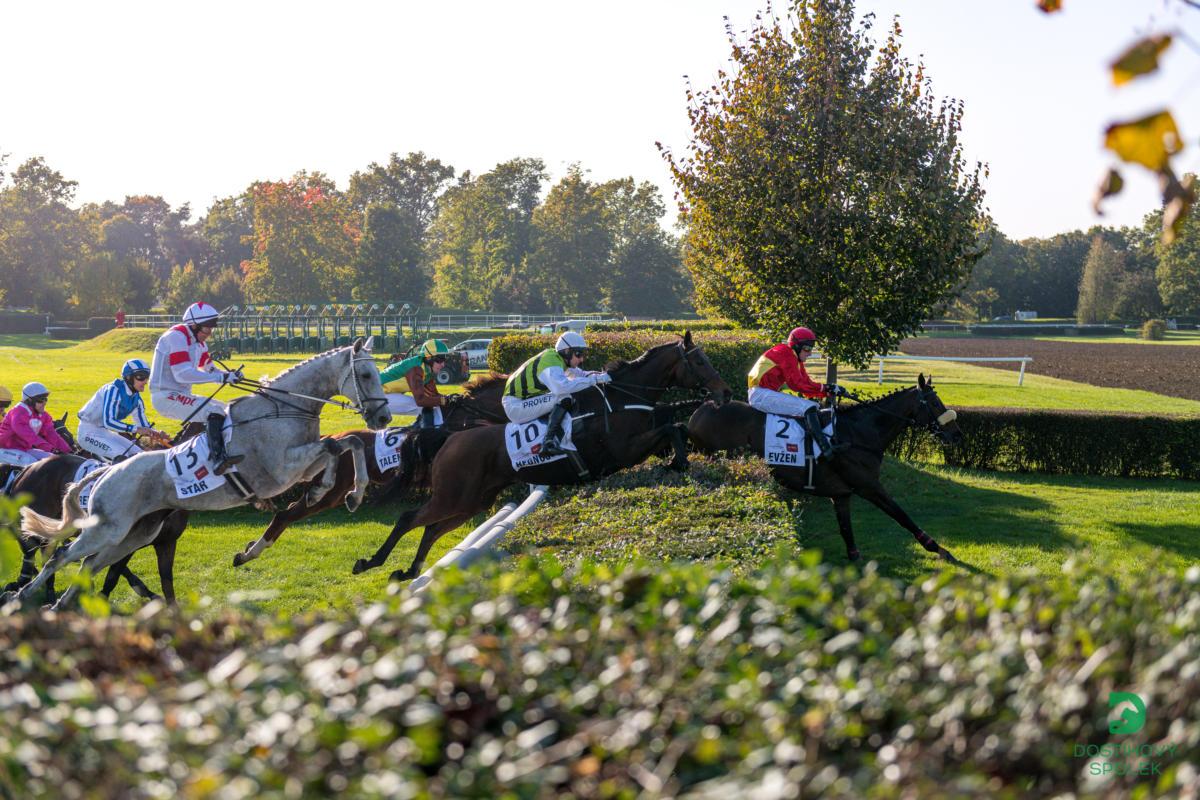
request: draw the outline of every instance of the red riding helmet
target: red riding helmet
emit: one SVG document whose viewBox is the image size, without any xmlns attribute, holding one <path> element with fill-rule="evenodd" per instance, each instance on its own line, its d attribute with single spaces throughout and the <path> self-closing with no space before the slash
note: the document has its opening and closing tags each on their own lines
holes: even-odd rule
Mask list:
<svg viewBox="0 0 1200 800">
<path fill-rule="evenodd" d="M 795 348 L 805 345 L 810 345 L 815 344 L 816 338 L 815 333 L 810 329 L 806 327 L 797 327 L 791 331 L 787 339 L 787 343 L 790 347 Z"/>
</svg>

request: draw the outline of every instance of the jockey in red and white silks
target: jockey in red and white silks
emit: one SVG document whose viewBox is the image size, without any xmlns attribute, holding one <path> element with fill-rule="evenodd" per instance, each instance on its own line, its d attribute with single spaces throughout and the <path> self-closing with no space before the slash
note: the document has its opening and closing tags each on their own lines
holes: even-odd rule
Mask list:
<svg viewBox="0 0 1200 800">
<path fill-rule="evenodd" d="M 206 398 L 192 393 L 192 385 L 200 383 L 223 383 L 229 381 L 232 373 L 217 369 L 213 363 L 206 342 L 219 316 L 215 308 L 205 303 L 195 303 L 186 311 L 183 324 L 172 327 L 160 337 L 156 345 L 152 363 L 149 386 L 152 405 L 160 415 L 177 420 L 187 419 Z M 214 398 L 204 406 L 205 413 L 225 413 L 225 404 Z"/>
</svg>

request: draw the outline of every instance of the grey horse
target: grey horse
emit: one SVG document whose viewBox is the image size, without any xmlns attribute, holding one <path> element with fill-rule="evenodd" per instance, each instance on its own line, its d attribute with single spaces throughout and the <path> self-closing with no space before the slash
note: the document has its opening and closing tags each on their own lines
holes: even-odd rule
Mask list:
<svg viewBox="0 0 1200 800">
<path fill-rule="evenodd" d="M 358 438 L 320 439 L 319 410 L 337 394 L 354 400 L 346 406 L 359 411 L 369 429 L 384 429 L 391 420 L 378 371 L 371 356 L 372 341 L 359 339 L 352 345 L 328 351 L 293 366 L 268 383 L 246 382 L 256 388 L 253 395 L 236 399 L 229 405 L 234 434 L 230 448 L 246 456 L 236 471 L 258 498 L 272 498 L 298 482 L 309 481 L 322 472 L 324 477 L 309 490 L 308 502 L 315 505 L 333 486 L 338 456 L 350 449 L 354 460 L 354 490 L 345 498 L 348 509 L 357 510 L 369 480 L 362 442 Z M 153 536 L 134 523 L 149 513 L 169 508 L 203 511 L 223 510 L 251 503 L 229 481 L 205 493 L 180 499 L 167 465 L 172 451 L 147 451 L 71 486 L 64 498 L 61 522 L 24 507 L 21 513 L 24 533 L 60 540 L 79 527 L 82 533 L 68 546 L 59 548 L 34 579 L 16 595 L 20 602 L 34 595 L 48 578 L 68 563 L 80 561 L 96 572 L 151 543 Z M 93 481 L 89 519 L 79 505 L 80 489 Z M 69 602 L 77 586 L 62 595 L 56 606 Z"/>
</svg>

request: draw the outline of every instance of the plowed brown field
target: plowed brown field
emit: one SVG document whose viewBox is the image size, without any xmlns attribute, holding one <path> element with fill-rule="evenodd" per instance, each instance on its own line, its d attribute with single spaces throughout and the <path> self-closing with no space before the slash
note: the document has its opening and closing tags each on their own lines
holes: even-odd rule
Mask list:
<svg viewBox="0 0 1200 800">
<path fill-rule="evenodd" d="M 1006 338 L 922 338 L 905 340 L 899 349 L 907 355 L 981 357 L 1030 356 L 1034 359 L 1027 372 L 1104 387 L 1139 389 L 1169 396 L 1200 400 L 1200 346 L 1121 344 L 1099 344 Z M 1016 371 L 1020 365 L 1015 362 L 980 365 Z"/>
</svg>

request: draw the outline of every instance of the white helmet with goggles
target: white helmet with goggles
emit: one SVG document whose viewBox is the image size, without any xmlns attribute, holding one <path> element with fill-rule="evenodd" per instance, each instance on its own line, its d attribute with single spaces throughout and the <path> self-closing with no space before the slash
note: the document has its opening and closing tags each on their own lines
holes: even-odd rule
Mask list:
<svg viewBox="0 0 1200 800">
<path fill-rule="evenodd" d="M 197 302 L 188 307 L 183 316 L 183 322 L 190 326 L 196 326 L 215 325 L 219 318 L 219 312 L 212 306 L 203 302 Z"/>
</svg>

